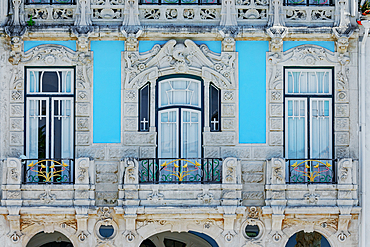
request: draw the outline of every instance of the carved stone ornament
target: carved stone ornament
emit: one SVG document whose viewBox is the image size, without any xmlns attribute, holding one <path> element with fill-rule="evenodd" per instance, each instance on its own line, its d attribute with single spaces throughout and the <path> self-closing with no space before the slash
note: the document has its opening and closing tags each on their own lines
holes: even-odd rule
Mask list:
<svg viewBox="0 0 370 247">
<path fill-rule="evenodd" d="M 247 210 L 248 215 L 248 219 L 258 219 L 260 216 L 262 212 L 262 209 L 259 207 L 251 206 L 253 207 L 248 207 Z"/>
<path fill-rule="evenodd" d="M 272 240 L 277 243 L 278 241 L 279 243 L 282 238 L 281 234 L 280 234 L 277 232 L 275 232 L 272 236 Z"/>
<path fill-rule="evenodd" d="M 161 200 L 163 200 L 164 196 L 163 194 L 158 192 L 158 189 L 153 189 L 152 193 L 149 194 L 147 198 L 147 200 L 155 202 L 155 203 Z"/>
<path fill-rule="evenodd" d="M 125 234 L 125 238 L 127 242 L 133 242 L 135 238 L 135 235 L 130 231 L 129 231 Z"/>
<path fill-rule="evenodd" d="M 124 183 L 127 184 L 131 184 L 138 183 L 138 164 L 137 160 L 133 159 L 125 159 L 125 166 Z"/>
<path fill-rule="evenodd" d="M 307 193 L 303 196 L 306 201 L 311 204 L 317 203 L 319 199 L 320 195 L 319 195 L 315 193 Z"/>
<path fill-rule="evenodd" d="M 20 54 L 19 58 L 16 59 L 14 54 L 9 57 L 9 61 L 14 65 L 21 63 L 30 63 L 49 66 L 59 64 L 66 64 L 70 65 L 72 64 L 83 65 L 87 64 L 91 62 L 91 58 L 90 53 L 80 52 L 76 52 L 66 47 L 61 45 L 49 44 L 40 45 L 33 48 L 25 52 Z"/>
<path fill-rule="evenodd" d="M 81 242 L 83 242 L 87 239 L 88 235 L 88 234 L 83 231 L 81 231 L 78 235 L 78 240 Z"/>
<path fill-rule="evenodd" d="M 70 216 L 66 217 L 65 215 L 52 216 L 48 215 L 27 215 L 21 217 L 21 230 L 24 231 L 25 229 L 34 225 L 43 226 L 44 230 L 46 233 L 50 233 L 54 232 L 54 228 L 58 227 L 62 228 L 66 228 L 68 227 L 74 230 L 77 230 L 77 222 L 74 216 Z"/>
<path fill-rule="evenodd" d="M 45 190 L 45 192 L 41 194 L 40 195 L 39 197 L 41 201 L 47 204 L 53 203 L 56 199 L 56 195 L 51 193 L 51 190 L 48 186 Z"/>
<path fill-rule="evenodd" d="M 210 204 L 212 201 L 214 197 L 212 193 L 209 192 L 209 189 L 203 189 L 203 192 L 197 195 L 198 199 L 198 200 L 205 204 Z"/>
<path fill-rule="evenodd" d="M 230 231 L 226 233 L 224 237 L 225 241 L 227 242 L 231 242 L 233 240 L 234 236 Z"/>
<path fill-rule="evenodd" d="M 346 241 L 348 236 L 347 237 L 347 233 L 346 235 L 343 231 L 339 233 L 337 237 L 340 243 L 341 241 L 342 243 Z"/>
<path fill-rule="evenodd" d="M 285 165 L 284 160 L 276 158 L 272 159 L 271 162 L 272 176 L 271 183 L 273 184 L 284 184 L 285 182 Z"/>
<path fill-rule="evenodd" d="M 23 234 L 19 231 L 15 231 L 8 234 L 8 235 L 11 241 L 11 242 L 15 244 L 19 242 L 22 235 Z"/>
<path fill-rule="evenodd" d="M 111 208 L 107 207 L 102 207 L 100 208 L 99 208 L 97 213 L 100 219 L 101 220 L 105 221 L 106 220 L 111 220 L 113 219 L 112 214 L 113 210 Z"/>
<path fill-rule="evenodd" d="M 350 61 L 349 56 L 342 54 L 332 52 L 322 47 L 314 45 L 303 45 L 290 49 L 282 54 L 275 53 L 271 53 L 268 58 L 268 62 L 273 65 L 280 64 L 287 62 L 294 62 L 295 64 L 299 63 L 303 65 L 318 65 L 339 64 L 343 66 L 347 65 Z"/>
<path fill-rule="evenodd" d="M 149 51 L 144 53 L 132 52 L 124 52 L 124 66 L 125 76 L 124 81 L 126 89 L 138 89 L 149 81 L 155 82 L 158 76 L 176 73 L 188 73 L 198 75 L 207 81 L 211 81 L 217 86 L 222 89 L 231 88 L 235 88 L 235 74 L 236 70 L 235 63 L 236 54 L 233 52 L 223 52 L 220 54 L 210 51 L 206 45 L 196 45 L 192 40 L 185 40 L 184 43 L 177 43 L 174 39 L 161 46 L 157 44 Z"/>
<path fill-rule="evenodd" d="M 240 166 L 236 158 L 228 158 L 224 160 L 223 165 L 223 183 L 238 183 L 240 179 Z"/>
<path fill-rule="evenodd" d="M 162 226 L 167 224 L 168 222 L 165 220 L 157 220 L 150 219 L 146 220 L 137 220 L 136 223 L 137 227 L 136 231 L 137 230 L 148 225 L 149 225 L 153 224 Z"/>
<path fill-rule="evenodd" d="M 270 45 L 271 49 L 269 49 L 273 52 L 278 52 L 282 51 L 283 45 L 283 41 L 284 37 L 288 34 L 288 28 L 281 26 L 277 27 L 271 27 L 267 29 L 266 28 L 266 33 L 270 36 L 271 40 Z"/>
</svg>

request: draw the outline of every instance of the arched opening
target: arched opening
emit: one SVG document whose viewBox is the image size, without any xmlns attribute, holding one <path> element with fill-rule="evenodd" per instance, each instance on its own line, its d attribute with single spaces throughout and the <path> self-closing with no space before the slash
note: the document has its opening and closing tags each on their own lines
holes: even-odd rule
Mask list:
<svg viewBox="0 0 370 247">
<path fill-rule="evenodd" d="M 192 246 L 203 247 L 219 247 L 215 240 L 205 234 L 197 232 L 191 231 L 182 233 L 165 232 L 156 234 L 143 241 L 140 246 L 141 247 L 188 247 Z"/>
<path fill-rule="evenodd" d="M 69 239 L 66 236 L 59 232 L 49 233 L 40 232 L 31 238 L 31 239 L 26 246 L 27 247 L 73 247 L 73 245 Z"/>
<path fill-rule="evenodd" d="M 292 236 L 290 238 L 286 245 L 286 247 L 331 247 L 329 243 L 326 238 L 319 233 L 314 231 L 315 232 L 307 233 L 303 231 L 299 231 L 301 232 L 296 233 Z"/>
</svg>

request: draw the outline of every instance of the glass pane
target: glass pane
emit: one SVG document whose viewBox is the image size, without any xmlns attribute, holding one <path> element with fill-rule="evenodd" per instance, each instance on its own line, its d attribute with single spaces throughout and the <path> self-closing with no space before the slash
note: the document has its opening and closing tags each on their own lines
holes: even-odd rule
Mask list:
<svg viewBox="0 0 370 247">
<path fill-rule="evenodd" d="M 59 79 L 60 81 L 59 75 L 60 77 L 59 72 L 51 71 L 43 71 L 45 72 L 41 73 L 41 77 L 40 79 L 42 83 L 42 87 L 41 91 L 44 92 L 59 92 Z"/>
<path fill-rule="evenodd" d="M 142 88 L 139 92 L 140 94 L 139 113 L 139 117 L 140 121 L 139 130 L 142 131 L 149 131 L 149 113 L 150 109 L 149 104 L 150 101 L 149 96 L 150 87 L 148 83 L 147 85 Z"/>
<path fill-rule="evenodd" d="M 175 80 L 165 81 L 161 82 L 160 87 L 161 87 L 160 91 L 161 95 L 160 97 L 161 101 L 160 102 L 160 106 L 173 105 L 187 105 L 200 106 L 199 91 L 200 83 L 197 81 Z"/>
<path fill-rule="evenodd" d="M 212 85 L 210 87 L 210 101 L 209 105 L 210 115 L 210 125 L 211 131 L 218 131 L 220 130 L 219 119 L 219 101 L 220 103 L 219 96 L 219 90 Z"/>
<path fill-rule="evenodd" d="M 62 71 L 62 88 L 61 92 L 71 93 L 72 89 L 71 84 L 72 84 L 71 71 Z"/>
<path fill-rule="evenodd" d="M 312 112 L 312 116 L 311 123 L 312 121 L 311 134 L 312 138 L 311 143 L 311 155 L 313 159 L 331 159 L 331 149 L 330 144 L 331 132 L 331 128 L 329 112 L 329 100 L 312 100 L 311 104 Z"/>
<path fill-rule="evenodd" d="M 161 118 L 160 125 L 160 134 L 159 153 L 159 157 L 162 158 L 171 158 L 178 157 L 177 147 L 178 143 L 177 138 L 177 111 L 172 111 L 160 112 L 160 120 Z"/>
<path fill-rule="evenodd" d="M 305 101 L 303 100 L 288 100 L 288 120 L 287 118 L 288 124 L 288 147 L 287 154 L 288 158 L 292 159 L 299 158 L 305 158 L 305 145 L 306 141 L 305 130 L 305 114 L 301 114 L 306 112 Z"/>
<path fill-rule="evenodd" d="M 200 117 L 198 112 L 183 110 L 182 113 L 183 121 L 182 132 L 183 130 L 182 137 L 182 157 L 185 158 L 197 158 L 201 157 L 199 141 L 200 141 L 199 133 L 200 131 Z"/>
<path fill-rule="evenodd" d="M 53 158 L 59 159 L 60 158 L 67 159 L 73 157 L 72 146 L 73 144 L 71 135 L 73 130 L 72 127 L 72 99 L 54 99 L 53 102 L 53 107 L 54 107 L 53 111 L 54 115 L 53 118 Z"/>
<path fill-rule="evenodd" d="M 42 159 L 47 157 L 47 126 L 47 120 L 48 116 L 45 114 L 48 114 L 47 107 L 47 100 L 29 100 L 28 109 L 29 113 L 28 126 L 27 124 L 29 136 L 27 153 L 28 158 L 40 158 Z"/>
<path fill-rule="evenodd" d="M 326 94 L 330 93 L 330 69 L 306 70 L 298 70 L 296 69 L 288 71 L 287 76 L 287 81 L 286 85 L 287 89 L 287 93 L 294 94 L 298 93 L 307 94 Z"/>
<path fill-rule="evenodd" d="M 30 83 L 29 88 L 29 92 L 39 92 L 39 72 L 37 71 L 30 71 L 29 76 L 30 77 L 29 82 Z"/>
</svg>

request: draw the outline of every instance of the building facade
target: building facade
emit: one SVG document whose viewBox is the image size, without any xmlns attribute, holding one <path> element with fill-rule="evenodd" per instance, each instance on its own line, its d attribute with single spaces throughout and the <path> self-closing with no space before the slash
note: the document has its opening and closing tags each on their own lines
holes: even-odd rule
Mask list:
<svg viewBox="0 0 370 247">
<path fill-rule="evenodd" d="M 360 27 L 356 21 L 361 3 L 355 0 L 143 0 L 11 0 L 0 0 L 0 168 L 1 172 L 0 239 L 2 246 L 26 247 L 69 246 L 185 247 L 314 246 L 366 246 L 366 208 L 370 203 L 366 193 L 366 129 L 367 81 L 366 74 L 368 23 L 365 19 Z"/>
</svg>

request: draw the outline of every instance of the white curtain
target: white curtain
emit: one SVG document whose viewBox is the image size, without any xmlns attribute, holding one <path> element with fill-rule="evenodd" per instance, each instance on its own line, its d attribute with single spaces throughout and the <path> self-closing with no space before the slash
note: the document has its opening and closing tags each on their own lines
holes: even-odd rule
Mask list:
<svg viewBox="0 0 370 247">
<path fill-rule="evenodd" d="M 200 102 L 199 95 L 199 89 L 200 85 L 198 81 L 180 79 L 174 80 L 168 80 L 160 82 L 160 91 L 161 95 L 160 97 L 161 101 L 160 102 L 160 106 L 175 105 L 186 105 L 199 106 Z"/>
<path fill-rule="evenodd" d="M 40 90 L 39 75 L 39 71 L 30 71 L 29 76 L 29 91 L 30 93 L 39 92 Z"/>
<path fill-rule="evenodd" d="M 311 157 L 315 159 L 328 159 L 332 157 L 331 148 L 330 149 L 331 139 L 331 130 L 330 111 L 329 107 L 330 103 L 329 100 L 321 99 L 311 99 L 311 134 L 312 138 L 311 143 Z"/>
<path fill-rule="evenodd" d="M 289 99 L 287 102 L 287 114 L 288 130 L 287 128 L 288 134 L 288 143 L 287 158 L 292 159 L 302 158 L 306 158 L 306 99 Z"/>
<path fill-rule="evenodd" d="M 199 111 L 187 110 L 183 109 L 182 112 L 182 153 L 183 157 L 190 158 L 196 158 L 201 157 L 200 150 L 200 132 L 199 134 L 200 128 L 200 113 Z"/>
<path fill-rule="evenodd" d="M 61 92 L 66 93 L 72 93 L 71 83 L 72 81 L 72 75 L 71 71 L 62 71 L 62 85 Z"/>
</svg>

